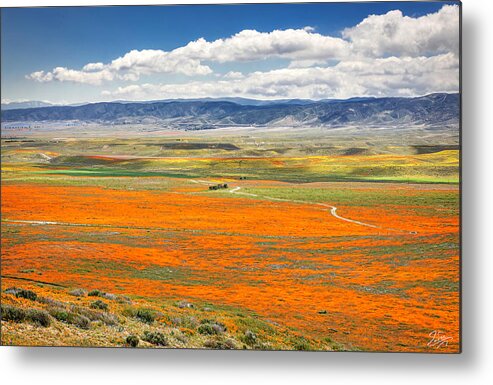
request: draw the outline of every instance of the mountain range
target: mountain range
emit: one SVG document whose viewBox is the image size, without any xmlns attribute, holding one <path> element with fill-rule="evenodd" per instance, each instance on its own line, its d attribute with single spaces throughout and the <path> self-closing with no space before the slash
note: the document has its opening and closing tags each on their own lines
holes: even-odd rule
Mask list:
<svg viewBox="0 0 493 385">
<path fill-rule="evenodd" d="M 343 100 L 298 100 L 258 101 L 240 98 L 208 99 L 184 99 L 143 102 L 108 102 L 94 103 L 75 106 L 49 106 L 32 108 L 2 109 L 1 122 L 77 121 L 112 124 L 162 123 L 170 126 L 197 129 L 244 125 L 253 126 L 273 125 L 286 126 L 319 126 L 338 127 L 350 125 L 377 125 L 381 126 L 398 125 L 424 125 L 429 127 L 442 126 L 458 126 L 460 115 L 460 94 L 437 93 L 424 96 L 411 98 L 397 97 L 373 98 L 355 98 Z"/>
<path fill-rule="evenodd" d="M 53 104 L 47 102 L 39 101 L 21 101 L 23 102 L 18 102 L 2 103 L 1 106 L 1 110 L 9 110 L 16 109 L 33 108 L 44 107 L 53 106 Z"/>
</svg>

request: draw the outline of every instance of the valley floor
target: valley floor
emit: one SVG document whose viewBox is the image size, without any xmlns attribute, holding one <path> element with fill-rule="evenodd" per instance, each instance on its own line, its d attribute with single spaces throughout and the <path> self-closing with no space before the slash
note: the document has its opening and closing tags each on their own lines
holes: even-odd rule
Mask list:
<svg viewBox="0 0 493 385">
<path fill-rule="evenodd" d="M 2 141 L 2 344 L 133 346 L 128 336 L 136 336 L 141 346 L 205 348 L 457 352 L 459 348 L 459 189 L 457 183 L 457 150 L 437 148 L 418 154 L 358 151 L 356 155 L 341 155 L 343 148 L 316 155 L 234 156 L 226 149 L 175 150 L 156 159 L 138 149 L 122 152 L 133 157 L 121 159 L 122 145 L 113 154 L 89 152 L 90 145 L 102 149 L 100 141 L 88 143 L 83 153 L 67 144 L 50 141 L 14 142 Z M 438 335 L 446 337 L 446 343 L 434 343 L 432 337 Z M 187 158 L 182 151 L 199 151 Z M 126 148 L 143 142 L 123 143 Z M 208 187 L 221 185 L 216 191 Z"/>
</svg>

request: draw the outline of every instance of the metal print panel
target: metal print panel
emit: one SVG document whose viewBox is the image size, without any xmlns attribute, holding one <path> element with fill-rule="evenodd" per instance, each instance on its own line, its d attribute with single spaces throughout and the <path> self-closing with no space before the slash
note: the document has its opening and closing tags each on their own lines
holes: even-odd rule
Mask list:
<svg viewBox="0 0 493 385">
<path fill-rule="evenodd" d="M 48 346 L 460 353 L 460 6 L 459 2 L 419 2 L 386 2 L 160 6 L 1 8 L 1 147 L 2 175 L 1 188 L 1 345 Z"/>
</svg>

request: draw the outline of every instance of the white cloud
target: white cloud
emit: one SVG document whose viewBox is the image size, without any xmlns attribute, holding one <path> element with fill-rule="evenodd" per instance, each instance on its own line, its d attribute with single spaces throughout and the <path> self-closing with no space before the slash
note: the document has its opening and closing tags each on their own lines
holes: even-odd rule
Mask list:
<svg viewBox="0 0 493 385">
<path fill-rule="evenodd" d="M 48 82 L 53 80 L 53 75 L 51 72 L 45 73 L 45 71 L 37 71 L 25 76 L 27 77 L 25 78 L 32 80 L 43 83 L 44 82 Z"/>
<path fill-rule="evenodd" d="M 158 73 L 166 73 L 183 74 L 187 76 L 200 76 L 212 73 L 210 66 L 202 64 L 203 61 L 222 63 L 226 62 L 263 60 L 273 58 L 283 58 L 293 60 L 317 60 L 317 62 L 324 62 L 329 59 L 340 58 L 348 54 L 348 43 L 341 39 L 314 33 L 313 28 L 307 27 L 302 29 L 275 30 L 271 32 L 260 32 L 253 30 L 244 30 L 228 38 L 209 42 L 201 38 L 169 52 L 161 50 L 133 50 L 107 64 L 99 63 L 89 63 L 83 66 L 81 70 L 68 69 L 63 67 L 58 67 L 50 72 L 38 71 L 26 76 L 30 79 L 42 82 L 55 81 L 68 81 L 98 85 L 105 81 L 118 80 L 135 81 L 143 75 Z"/>
<path fill-rule="evenodd" d="M 262 98 L 343 98 L 359 95 L 387 96 L 398 95 L 418 95 L 433 92 L 458 90 L 459 7 L 444 5 L 438 12 L 416 18 L 405 16 L 398 10 L 381 15 L 370 15 L 355 26 L 344 30 L 341 37 L 323 36 L 310 27 L 262 32 L 251 30 L 244 30 L 227 38 L 210 41 L 201 38 L 170 51 L 156 50 L 133 50 L 107 63 L 98 62 L 85 64 L 80 70 L 57 67 L 50 71 L 36 71 L 26 77 L 39 82 L 64 81 L 97 85 L 117 80 L 122 81 L 137 82 L 142 76 L 156 74 L 179 74 L 195 77 L 212 74 L 215 63 L 259 61 L 273 59 L 283 59 L 289 61 L 285 68 L 261 72 L 244 73 L 233 70 L 223 75 L 216 73 L 214 80 L 191 81 L 178 84 L 135 84 L 104 91 L 104 95 L 109 98 L 144 99 L 181 97 L 240 96 Z"/>
<path fill-rule="evenodd" d="M 100 71 L 104 69 L 105 67 L 105 65 L 103 63 L 99 62 L 95 63 L 89 63 L 85 65 L 82 69 L 82 71 L 89 72 L 96 71 Z"/>
<path fill-rule="evenodd" d="M 459 7 L 455 5 L 444 5 L 438 12 L 415 18 L 404 16 L 400 10 L 391 11 L 383 15 L 370 15 L 354 27 L 345 29 L 342 36 L 351 42 L 353 51 L 368 56 L 379 57 L 392 55 L 399 56 L 414 56 L 433 55 L 450 52 L 458 54 L 459 46 Z"/>
<path fill-rule="evenodd" d="M 220 39 L 210 42 L 202 38 L 192 42 L 171 52 L 172 56 L 183 56 L 200 60 L 217 62 L 250 61 L 263 60 L 271 58 L 283 58 L 293 60 L 321 59 L 326 60 L 341 58 L 349 54 L 349 45 L 344 39 L 319 34 L 314 32 L 313 28 L 306 27 L 302 29 L 275 30 L 271 32 L 259 32 L 255 30 L 244 30 L 226 39 Z"/>
<path fill-rule="evenodd" d="M 342 62 L 332 67 L 288 68 L 263 72 L 258 71 L 247 75 L 243 78 L 204 82 L 197 81 L 180 84 L 148 84 L 120 87 L 112 91 L 106 90 L 103 95 L 110 98 L 120 98 L 136 100 L 163 98 L 242 96 L 263 99 L 289 98 L 308 98 L 312 99 L 333 98 L 348 98 L 356 95 L 365 96 L 400 96 L 421 95 L 434 92 L 456 92 L 458 88 L 458 59 L 451 53 L 432 57 L 402 58 L 394 57 L 346 62 Z"/>
<path fill-rule="evenodd" d="M 240 79 L 244 77 L 244 76 L 241 72 L 231 71 L 224 75 L 224 78 L 231 79 Z"/>
<path fill-rule="evenodd" d="M 38 71 L 26 76 L 26 78 L 40 82 L 46 82 L 55 81 L 80 83 L 94 85 L 100 85 L 104 82 L 114 80 L 137 81 L 141 75 L 146 75 L 156 73 L 178 73 L 191 76 L 196 75 L 206 75 L 213 71 L 207 66 L 203 65 L 197 60 L 175 57 L 177 58 L 170 58 L 170 53 L 159 50 L 141 50 L 143 51 L 132 50 L 123 56 L 113 60 L 110 64 L 96 63 L 88 63 L 80 70 L 69 69 L 64 67 L 56 67 L 50 72 Z"/>
</svg>

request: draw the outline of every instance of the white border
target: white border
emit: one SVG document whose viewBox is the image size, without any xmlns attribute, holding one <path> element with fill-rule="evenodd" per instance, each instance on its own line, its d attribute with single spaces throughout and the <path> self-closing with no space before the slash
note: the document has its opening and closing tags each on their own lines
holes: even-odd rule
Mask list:
<svg viewBox="0 0 493 385">
<path fill-rule="evenodd" d="M 493 186 L 492 178 L 493 128 L 491 103 L 493 80 L 491 75 L 493 67 L 491 43 L 493 36 L 493 1 L 463 0 L 463 317 L 463 354 L 459 355 L 272 352 L 158 351 L 142 351 L 115 349 L 18 348 L 0 347 L 0 377 L 4 383 L 49 384 L 69 383 L 86 385 L 95 383 L 144 385 L 158 383 L 185 384 L 315 384 L 445 384 L 482 384 L 493 383 L 492 357 L 493 343 L 492 333 L 493 255 L 490 241 L 493 212 L 492 196 Z M 1 6 L 15 6 L 145 4 L 196 4 L 200 1 L 169 1 L 161 0 L 133 1 L 17 0 L 2 0 Z M 217 1 L 213 3 L 233 3 L 238 1 Z"/>
</svg>

